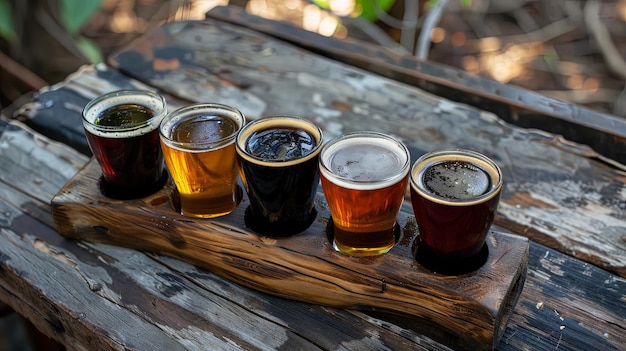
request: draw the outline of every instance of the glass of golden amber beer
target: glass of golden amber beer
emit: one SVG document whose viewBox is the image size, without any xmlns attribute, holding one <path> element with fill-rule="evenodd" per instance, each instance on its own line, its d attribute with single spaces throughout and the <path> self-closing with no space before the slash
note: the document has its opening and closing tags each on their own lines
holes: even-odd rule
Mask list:
<svg viewBox="0 0 626 351">
<path fill-rule="evenodd" d="M 419 232 L 417 243 L 416 257 L 418 261 L 442 271 L 456 271 L 470 263 L 472 258 L 478 255 L 484 247 L 487 234 L 493 222 L 503 184 L 501 170 L 495 162 L 480 153 L 468 150 L 444 150 L 425 154 L 414 163 L 410 173 L 410 186 L 411 200 Z"/>
<path fill-rule="evenodd" d="M 245 126 L 238 135 L 236 144 L 240 165 L 240 173 L 250 204 L 246 212 L 246 225 L 260 234 L 272 236 L 285 236 L 298 233 L 308 228 L 317 215 L 314 202 L 319 182 L 319 162 L 318 158 L 323 140 L 322 131 L 314 124 L 304 119 L 287 116 L 272 116 L 256 120 Z"/>
<path fill-rule="evenodd" d="M 332 216 L 334 233 L 333 245 L 338 251 L 357 256 L 363 256 L 383 254 L 390 250 L 395 244 L 395 228 L 397 216 L 403 200 L 408 180 L 408 173 L 410 166 L 410 154 L 405 145 L 391 136 L 374 132 L 355 132 L 333 139 L 324 146 L 320 155 L 321 184 Z"/>
<path fill-rule="evenodd" d="M 237 206 L 237 193 L 238 167 L 234 142 L 237 134 L 246 121 L 243 114 L 235 108 L 219 104 L 203 104 L 197 103 L 180 108 L 168 114 L 163 120 L 160 127 L 161 144 L 167 167 L 179 194 L 182 215 L 200 218 L 213 218 L 231 213 Z"/>
<path fill-rule="evenodd" d="M 143 197 L 155 192 L 161 188 L 167 179 L 163 158 L 159 142 L 158 127 L 166 112 L 166 100 L 160 95 L 149 91 L 133 90 L 123 90 L 105 94 L 90 101 L 83 110 L 83 125 L 89 146 L 102 170 L 101 189 L 106 196 L 119 199 L 131 199 Z"/>
</svg>

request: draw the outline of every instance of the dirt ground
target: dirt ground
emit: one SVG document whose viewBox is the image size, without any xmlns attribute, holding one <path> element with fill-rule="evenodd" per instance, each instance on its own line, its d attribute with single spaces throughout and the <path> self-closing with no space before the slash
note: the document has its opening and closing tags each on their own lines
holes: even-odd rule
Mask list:
<svg viewBox="0 0 626 351">
<path fill-rule="evenodd" d="M 555 98 L 580 104 L 596 110 L 626 117 L 626 97 L 622 97 L 626 78 L 626 0 L 583 1 L 573 0 L 473 0 L 469 8 L 461 5 L 461 1 L 449 0 L 431 34 L 431 42 L 427 59 L 453 66 L 472 73 L 539 92 Z M 21 96 L 42 86 L 60 81 L 80 66 L 89 63 L 75 45 L 76 39 L 63 32 L 58 23 L 59 11 L 49 7 L 54 1 L 28 0 L 8 2 L 20 5 L 21 10 L 14 15 L 16 25 L 21 25 L 20 40 L 12 44 L 0 38 L 0 107 L 9 105 Z M 166 1 L 146 0 L 103 0 L 99 10 L 82 29 L 81 36 L 95 42 L 104 57 L 146 31 L 166 21 L 202 18 L 204 13 L 214 6 L 227 4 L 245 6 L 250 12 L 267 17 L 288 21 L 300 26 L 309 27 L 311 3 L 304 0 L 279 1 L 275 0 L 170 0 Z M 375 35 L 365 39 L 385 45 L 398 42 L 416 40 L 426 17 L 421 15 L 417 30 L 403 30 L 397 22 L 407 18 L 404 10 L 414 2 L 425 3 L 421 0 L 397 1 L 389 12 L 390 20 L 366 24 L 365 27 L 374 27 L 384 34 L 385 38 Z M 407 52 L 413 52 L 414 47 L 407 45 Z M 337 35 L 347 35 L 345 31 L 337 31 Z"/>
</svg>

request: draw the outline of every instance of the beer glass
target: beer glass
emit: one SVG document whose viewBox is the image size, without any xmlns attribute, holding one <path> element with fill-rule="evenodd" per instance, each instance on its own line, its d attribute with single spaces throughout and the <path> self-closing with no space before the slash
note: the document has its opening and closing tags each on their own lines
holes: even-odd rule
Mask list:
<svg viewBox="0 0 626 351">
<path fill-rule="evenodd" d="M 237 134 L 246 121 L 243 114 L 235 108 L 219 104 L 198 103 L 182 107 L 168 114 L 163 120 L 160 126 L 161 144 L 167 168 L 179 194 L 181 214 L 192 217 L 203 218 L 213 218 L 231 213 L 238 204 L 237 194 L 238 168 L 234 142 Z"/>
<path fill-rule="evenodd" d="M 159 144 L 158 127 L 166 112 L 166 100 L 160 95 L 149 91 L 133 90 L 123 90 L 105 94 L 92 100 L 83 109 L 83 124 L 88 144 L 102 170 L 100 185 L 102 192 L 108 197 L 120 199 L 131 199 L 143 197 L 155 192 L 161 188 L 167 179 L 161 149 Z"/>
<path fill-rule="evenodd" d="M 497 164 L 482 154 L 468 150 L 444 150 L 425 154 L 414 163 L 410 173 L 410 187 L 411 200 L 419 232 L 416 257 L 420 261 L 454 270 L 458 266 L 465 265 L 467 261 L 478 254 L 484 246 L 486 237 L 493 222 L 503 184 L 501 171 Z"/>
<path fill-rule="evenodd" d="M 288 116 L 272 116 L 256 120 L 245 126 L 238 135 L 236 145 L 240 166 L 240 175 L 250 202 L 246 215 L 246 225 L 259 233 L 270 236 L 283 236 L 295 234 L 308 228 L 316 216 L 314 200 L 319 182 L 319 167 L 318 158 L 323 139 L 322 132 L 316 125 L 304 119 Z"/>
<path fill-rule="evenodd" d="M 405 145 L 390 136 L 374 132 L 355 132 L 333 139 L 324 146 L 320 155 L 321 184 L 332 216 L 334 235 L 333 244 L 336 250 L 355 256 L 379 255 L 388 252 L 395 244 L 395 228 L 397 215 L 402 204 L 408 180 L 408 173 L 410 166 L 410 154 Z"/>
</svg>

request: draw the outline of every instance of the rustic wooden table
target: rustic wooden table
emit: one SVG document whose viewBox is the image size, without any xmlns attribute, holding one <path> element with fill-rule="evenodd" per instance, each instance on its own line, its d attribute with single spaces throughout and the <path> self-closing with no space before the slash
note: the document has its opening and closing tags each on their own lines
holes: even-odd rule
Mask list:
<svg viewBox="0 0 626 351">
<path fill-rule="evenodd" d="M 399 350 L 403 349 L 448 350 L 455 340 L 442 340 L 435 335 L 423 335 L 420 322 L 370 311 L 331 308 L 269 295 L 243 286 L 187 262 L 164 255 L 88 241 L 67 239 L 57 234 L 49 202 L 89 160 L 80 118 L 81 109 L 90 99 L 105 92 L 125 88 L 156 89 L 165 95 L 171 108 L 195 101 L 215 101 L 239 107 L 249 120 L 272 114 L 291 114 L 310 119 L 322 127 L 327 139 L 353 130 L 366 129 L 393 134 L 407 143 L 413 159 L 427 151 L 451 147 L 470 148 L 493 157 L 503 168 L 505 184 L 495 226 L 531 239 L 526 284 L 495 350 L 597 350 L 626 349 L 626 180 L 624 152 L 625 126 L 621 120 L 430 64 L 397 57 L 366 44 L 318 37 L 280 23 L 253 18 L 231 8 L 218 8 L 203 22 L 170 23 L 112 56 L 106 64 L 84 67 L 63 82 L 37 92 L 30 102 L 4 113 L 0 126 L 0 300 L 30 320 L 38 329 L 65 345 L 69 350 L 296 349 Z"/>
</svg>

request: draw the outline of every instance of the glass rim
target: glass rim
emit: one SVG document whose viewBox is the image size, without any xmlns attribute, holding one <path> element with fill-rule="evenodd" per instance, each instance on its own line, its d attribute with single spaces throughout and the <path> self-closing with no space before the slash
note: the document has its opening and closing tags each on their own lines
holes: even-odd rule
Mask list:
<svg viewBox="0 0 626 351">
<path fill-rule="evenodd" d="M 167 114 L 162 120 L 159 126 L 159 133 L 161 140 L 169 146 L 177 148 L 186 151 L 200 151 L 220 148 L 229 145 L 234 142 L 236 137 L 245 124 L 245 117 L 241 111 L 231 106 L 217 103 L 195 103 L 183 106 Z M 175 118 L 184 119 L 204 114 L 208 112 L 224 115 L 236 123 L 237 127 L 232 133 L 227 136 L 215 140 L 199 142 L 182 142 L 174 140 L 163 131 L 168 127 L 172 130 L 175 125 L 169 126 L 167 124 Z"/>
<path fill-rule="evenodd" d="M 109 92 L 98 96 L 89 101 L 84 107 L 82 111 L 82 119 L 89 127 L 102 132 L 122 132 L 131 131 L 149 126 L 160 120 L 165 116 L 167 108 L 167 103 L 164 97 L 157 92 L 148 90 L 132 89 L 124 89 Z M 106 100 L 123 97 L 133 97 L 131 96 L 146 97 L 158 102 L 158 108 L 155 109 L 150 106 L 145 106 L 146 104 L 137 103 L 138 104 L 154 111 L 154 115 L 150 118 L 144 121 L 134 123 L 122 126 L 111 126 L 95 124 L 96 116 L 92 121 L 87 118 L 91 110 L 100 105 L 104 106 L 101 111 L 93 112 L 98 114 L 104 110 L 115 106 L 119 106 L 125 104 L 125 102 L 107 104 Z M 136 103 L 135 101 L 130 101 L 127 103 Z"/>
<path fill-rule="evenodd" d="M 304 118 L 288 115 L 273 115 L 264 117 L 254 120 L 242 127 L 236 138 L 236 149 L 239 156 L 255 164 L 271 167 L 285 167 L 301 163 L 313 158 L 319 154 L 323 145 L 323 132 L 316 124 Z M 276 160 L 263 158 L 252 155 L 246 150 L 245 145 L 250 135 L 255 131 L 254 128 L 258 126 L 258 130 L 262 130 L 262 125 L 267 125 L 267 127 L 303 127 L 299 129 L 309 132 L 315 138 L 316 142 L 315 147 L 308 154 L 294 159 L 284 160 Z M 290 121 L 295 123 L 289 124 Z"/>
<path fill-rule="evenodd" d="M 425 153 L 416 160 L 411 167 L 410 176 L 410 186 L 422 196 L 434 202 L 451 206 L 465 206 L 482 203 L 493 198 L 499 194 L 503 186 L 503 177 L 501 169 L 495 161 L 483 154 L 472 150 L 464 149 L 445 149 Z M 421 174 L 421 170 L 435 163 L 439 160 L 450 160 L 445 156 L 456 156 L 454 155 L 466 156 L 462 159 L 479 164 L 488 172 L 492 181 L 497 177 L 497 181 L 491 185 L 490 189 L 485 193 L 473 198 L 461 200 L 457 199 L 451 199 L 434 194 L 423 187 L 421 182 L 417 179 L 418 173 Z"/>
<path fill-rule="evenodd" d="M 320 163 L 320 171 L 332 177 L 325 177 L 331 182 L 336 183 L 333 179 L 356 186 L 357 189 L 365 188 L 369 189 L 369 186 L 379 184 L 392 185 L 405 178 L 409 172 L 411 163 L 410 153 L 406 145 L 396 138 L 390 135 L 379 132 L 371 131 L 355 131 L 334 138 L 325 144 L 321 151 L 319 163 Z M 335 173 L 326 164 L 323 155 L 334 145 L 344 140 L 356 138 L 373 138 L 371 137 L 385 140 L 394 144 L 401 150 L 406 157 L 401 167 L 399 172 L 383 179 L 373 180 L 360 180 L 342 176 Z M 374 190 L 379 188 L 370 188 Z"/>
</svg>

